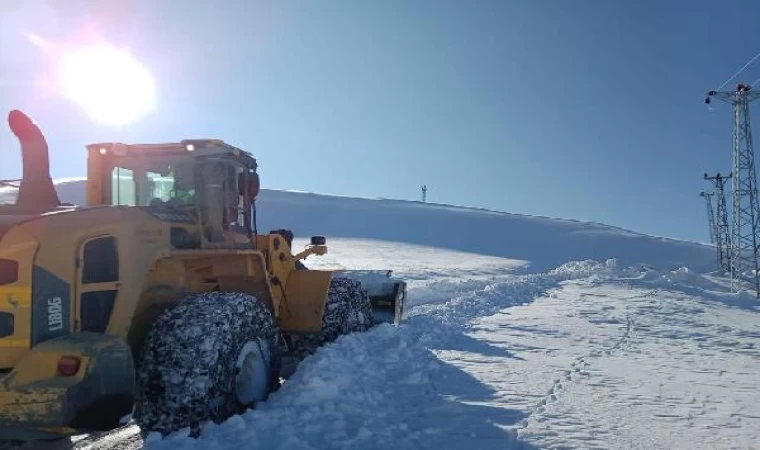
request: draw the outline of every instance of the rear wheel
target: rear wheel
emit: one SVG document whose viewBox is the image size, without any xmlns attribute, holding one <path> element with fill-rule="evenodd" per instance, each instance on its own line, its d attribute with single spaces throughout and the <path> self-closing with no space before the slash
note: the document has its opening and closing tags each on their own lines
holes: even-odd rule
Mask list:
<svg viewBox="0 0 760 450">
<path fill-rule="evenodd" d="M 280 357 L 277 348 L 277 329 L 271 313 L 265 304 L 248 294 L 223 292 L 210 292 L 191 295 L 159 317 L 146 338 L 141 362 L 138 368 L 137 381 L 141 399 L 135 411 L 135 420 L 145 430 L 166 433 L 189 427 L 197 434 L 199 423 L 208 420 L 219 422 L 265 399 L 278 383 Z"/>
</svg>

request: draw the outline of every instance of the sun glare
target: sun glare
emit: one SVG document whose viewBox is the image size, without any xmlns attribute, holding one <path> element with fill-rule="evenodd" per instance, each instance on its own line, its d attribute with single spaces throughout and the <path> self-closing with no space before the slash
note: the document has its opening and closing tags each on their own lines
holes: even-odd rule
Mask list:
<svg viewBox="0 0 760 450">
<path fill-rule="evenodd" d="M 154 106 L 155 86 L 150 72 L 129 53 L 106 44 L 88 46 L 64 50 L 58 57 L 59 85 L 65 95 L 81 106 L 92 119 L 102 124 L 123 125 L 134 121 L 150 112 Z"/>
</svg>

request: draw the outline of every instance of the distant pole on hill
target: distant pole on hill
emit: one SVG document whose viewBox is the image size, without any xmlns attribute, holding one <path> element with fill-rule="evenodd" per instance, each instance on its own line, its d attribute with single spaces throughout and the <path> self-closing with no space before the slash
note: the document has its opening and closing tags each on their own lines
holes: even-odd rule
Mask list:
<svg viewBox="0 0 760 450">
<path fill-rule="evenodd" d="M 757 297 L 760 297 L 760 262 L 758 261 L 760 241 L 760 206 L 758 202 L 756 173 L 750 121 L 750 103 L 760 97 L 760 92 L 751 90 L 752 86 L 739 83 L 733 91 L 710 91 L 704 102 L 709 105 L 713 97 L 732 105 L 734 114 L 732 159 L 733 191 L 733 215 L 731 249 L 731 268 L 732 290 L 737 291 L 741 290 L 744 281 L 753 282 Z"/>
<path fill-rule="evenodd" d="M 716 225 L 713 206 L 712 205 L 711 197 L 715 194 L 713 193 L 707 193 L 703 191 L 699 195 L 705 199 L 707 212 L 708 223 L 710 243 L 712 244 L 716 244 Z"/>
<path fill-rule="evenodd" d="M 725 176 L 719 173 L 711 177 L 704 173 L 704 179 L 710 181 L 714 185 L 717 202 L 717 210 L 715 224 L 715 232 L 716 246 L 718 254 L 718 268 L 725 273 L 731 273 L 732 262 L 731 257 L 732 244 L 730 240 L 727 207 L 725 196 L 725 185 L 728 179 L 732 178 L 733 173 Z"/>
<path fill-rule="evenodd" d="M 426 202 L 426 197 L 427 191 L 428 189 L 426 185 L 422 185 L 421 187 L 422 197 L 422 202 Z"/>
</svg>

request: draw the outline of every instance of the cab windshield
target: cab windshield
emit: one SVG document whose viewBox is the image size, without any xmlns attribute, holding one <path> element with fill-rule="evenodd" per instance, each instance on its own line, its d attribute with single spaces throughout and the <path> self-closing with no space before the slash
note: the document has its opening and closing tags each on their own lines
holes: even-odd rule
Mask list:
<svg viewBox="0 0 760 450">
<path fill-rule="evenodd" d="M 246 220 L 245 202 L 240 192 L 238 179 L 242 179 L 248 169 L 242 164 L 228 158 L 198 158 L 176 155 L 154 155 L 118 158 L 110 168 L 110 203 L 114 205 L 162 208 L 188 207 L 199 214 L 205 224 L 209 227 L 245 226 Z M 223 240 L 218 229 L 212 229 L 208 235 L 210 240 Z"/>
<path fill-rule="evenodd" d="M 111 170 L 111 203 L 115 205 L 140 206 L 183 205 L 199 205 L 196 195 L 197 186 L 193 160 L 189 159 L 185 161 L 179 159 L 167 160 L 161 159 L 136 161 L 125 159 Z"/>
<path fill-rule="evenodd" d="M 246 169 L 241 165 L 222 159 L 210 159 L 202 160 L 186 157 L 176 157 L 168 158 L 151 156 L 150 158 L 123 158 L 111 169 L 111 204 L 131 206 L 172 206 L 185 205 L 204 206 L 209 188 L 224 195 L 224 203 L 228 206 L 238 205 L 239 195 L 237 179 Z"/>
</svg>

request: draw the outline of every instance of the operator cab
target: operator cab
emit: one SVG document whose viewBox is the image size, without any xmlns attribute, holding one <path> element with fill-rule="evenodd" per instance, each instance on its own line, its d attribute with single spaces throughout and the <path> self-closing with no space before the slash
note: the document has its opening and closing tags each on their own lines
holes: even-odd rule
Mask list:
<svg viewBox="0 0 760 450">
<path fill-rule="evenodd" d="M 199 218 L 208 242 L 223 242 L 225 233 L 230 229 L 252 235 L 251 206 L 259 190 L 259 181 L 256 160 L 247 152 L 216 139 L 197 139 L 165 144 L 144 144 L 100 143 L 88 145 L 88 180 L 87 205 L 106 205 L 144 207 L 154 211 L 183 211 Z"/>
</svg>

